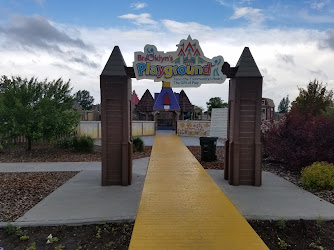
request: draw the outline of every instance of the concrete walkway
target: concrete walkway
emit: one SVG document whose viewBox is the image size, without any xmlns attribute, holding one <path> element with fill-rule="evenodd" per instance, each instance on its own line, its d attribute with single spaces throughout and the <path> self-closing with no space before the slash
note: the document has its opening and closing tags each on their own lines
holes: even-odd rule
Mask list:
<svg viewBox="0 0 334 250">
<path fill-rule="evenodd" d="M 101 162 L 31 162 L 29 163 L 0 163 L 0 172 L 51 172 L 72 171 L 96 170 L 100 171 L 101 169 Z"/>
<path fill-rule="evenodd" d="M 334 220 L 334 205 L 303 189 L 280 177 L 270 172 L 262 172 L 262 187 L 244 186 L 231 186 L 223 177 L 224 175 L 223 170 L 207 170 L 207 171 L 216 183 L 243 215 L 247 219 L 272 220 L 278 220 L 282 217 L 287 220 L 297 220 L 301 219 L 312 220 L 317 220 L 320 215 L 323 220 Z"/>
</svg>

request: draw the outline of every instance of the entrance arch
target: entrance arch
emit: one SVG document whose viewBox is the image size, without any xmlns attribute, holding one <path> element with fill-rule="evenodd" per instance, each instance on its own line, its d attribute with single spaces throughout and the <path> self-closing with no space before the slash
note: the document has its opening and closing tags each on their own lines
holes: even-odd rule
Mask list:
<svg viewBox="0 0 334 250">
<path fill-rule="evenodd" d="M 224 171 L 224 178 L 232 185 L 250 185 L 261 186 L 261 174 L 262 152 L 260 128 L 261 128 L 261 112 L 262 86 L 263 78 L 248 47 L 245 47 L 236 66 L 232 67 L 226 62 L 221 66 L 221 70 L 229 79 L 229 93 L 228 102 L 229 106 L 227 140 L 225 144 Z M 134 67 L 127 67 L 120 50 L 118 46 L 115 46 L 100 76 L 101 102 L 102 153 L 102 185 L 131 185 L 132 171 L 132 120 L 131 109 L 132 83 L 131 78 L 136 78 Z M 196 61 L 203 60 L 200 58 L 196 58 Z"/>
</svg>

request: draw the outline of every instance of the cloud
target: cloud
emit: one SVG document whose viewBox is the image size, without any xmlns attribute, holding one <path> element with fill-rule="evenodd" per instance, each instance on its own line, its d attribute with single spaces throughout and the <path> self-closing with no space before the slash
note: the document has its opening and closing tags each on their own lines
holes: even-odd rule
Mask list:
<svg viewBox="0 0 334 250">
<path fill-rule="evenodd" d="M 286 64 L 290 64 L 294 65 L 295 64 L 294 60 L 294 56 L 293 55 L 283 54 L 278 54 L 275 56 L 279 59 L 277 60 L 280 60 L 286 63 Z"/>
<path fill-rule="evenodd" d="M 325 32 L 325 35 L 324 39 L 319 41 L 319 48 L 325 49 L 328 48 L 332 50 L 334 50 L 334 30 L 332 29 L 330 29 Z"/>
<path fill-rule="evenodd" d="M 243 3 L 250 4 L 255 1 L 253 0 L 240 0 L 240 3 L 243 4 Z"/>
<path fill-rule="evenodd" d="M 309 72 L 313 75 L 315 75 L 314 78 L 319 78 L 319 77 L 323 79 L 328 79 L 328 77 L 323 71 L 319 69 L 320 70 L 309 70 Z"/>
<path fill-rule="evenodd" d="M 139 9 L 145 8 L 147 5 L 145 2 L 136 2 L 138 3 L 133 3 L 131 4 L 131 8 L 136 9 L 136 10 Z"/>
<path fill-rule="evenodd" d="M 179 34 L 198 34 L 212 31 L 212 29 L 208 26 L 202 25 L 198 23 L 194 22 L 189 22 L 183 23 L 172 20 L 171 20 L 166 19 L 161 21 L 163 25 L 168 31 Z"/>
<path fill-rule="evenodd" d="M 248 7 L 239 7 L 241 8 L 236 8 L 235 7 L 233 16 L 230 17 L 231 20 L 243 18 L 253 24 L 258 24 L 263 22 L 266 18 L 264 14 L 263 14 L 261 9 L 259 9 Z"/>
<path fill-rule="evenodd" d="M 58 62 L 58 63 L 56 62 L 54 63 L 51 64 L 51 65 L 62 70 L 62 71 L 66 71 L 71 73 L 72 74 L 83 76 L 88 76 L 84 71 L 76 70 L 71 67 L 70 67 L 63 63 Z"/>
<path fill-rule="evenodd" d="M 230 6 L 230 4 L 223 0 L 216 0 L 220 5 L 225 6 Z"/>
<path fill-rule="evenodd" d="M 311 3 L 310 7 L 313 9 L 319 10 L 323 9 L 324 6 L 329 3 L 329 1 L 315 0 L 313 0 Z"/>
<path fill-rule="evenodd" d="M 129 20 L 138 25 L 143 24 L 156 24 L 157 22 L 152 19 L 151 20 L 151 15 L 148 13 L 144 13 L 140 14 L 127 14 L 119 16 L 119 18 L 125 19 Z"/>
<path fill-rule="evenodd" d="M 0 25 L 0 33 L 6 41 L 6 45 L 10 47 L 15 46 L 31 49 L 37 49 L 35 48 L 57 52 L 63 52 L 60 47 L 61 45 L 91 50 L 93 48 L 88 45 L 82 40 L 78 38 L 73 38 L 66 34 L 65 32 L 58 29 L 54 26 L 46 19 L 40 16 L 34 16 L 28 17 L 19 15 L 15 15 L 10 19 L 9 23 L 7 23 Z"/>
<path fill-rule="evenodd" d="M 308 82 L 316 77 L 321 81 L 328 82 L 328 89 L 334 88 L 334 72 L 332 68 L 334 61 L 334 29 L 326 31 L 311 29 L 277 29 L 250 27 L 210 27 L 198 22 L 179 22 L 175 20 L 159 20 L 159 29 L 144 25 L 121 28 L 113 26 L 107 27 L 79 27 L 45 21 L 60 33 L 64 33 L 70 41 L 57 43 L 57 39 L 50 39 L 46 41 L 47 45 L 57 45 L 64 53 L 50 53 L 49 49 L 37 49 L 38 45 L 30 46 L 30 51 L 24 47 L 16 45 L 5 49 L 5 41 L 8 46 L 8 35 L 0 31 L 0 64 L 1 74 L 28 77 L 36 76 L 40 78 L 56 79 L 60 77 L 64 79 L 70 79 L 75 92 L 86 88 L 94 97 L 97 104 L 100 100 L 99 87 L 99 77 L 109 57 L 114 46 L 119 45 L 127 66 L 132 66 L 135 51 L 143 51 L 145 44 L 154 44 L 161 51 L 172 51 L 176 50 L 175 44 L 191 35 L 193 39 L 198 39 L 205 56 L 211 58 L 220 54 L 232 67 L 236 65 L 244 47 L 248 46 L 264 78 L 263 91 L 263 96 L 273 99 L 277 106 L 280 100 L 288 94 L 292 101 L 299 94 L 297 86 L 305 87 Z M 206 103 L 211 97 L 218 96 L 224 100 L 228 100 L 228 81 L 222 84 L 205 84 L 198 88 L 190 88 L 184 89 L 193 105 L 206 107 Z M 147 88 L 152 94 L 161 90 L 161 83 L 156 83 L 150 80 L 140 80 L 132 79 L 132 87 L 137 93 L 140 98 Z M 81 39 L 86 46 L 90 45 L 95 51 L 75 44 L 76 39 Z M 0 25 L 0 29 L 8 29 L 13 25 L 9 22 Z M 182 90 L 175 87 L 174 91 L 178 92 Z M 330 48 L 333 50 L 326 50 L 322 48 Z M 12 43 L 16 43 L 13 37 Z M 318 46 L 321 41 L 322 47 Z"/>
<path fill-rule="evenodd" d="M 305 10 L 301 10 L 299 14 L 302 19 L 308 22 L 313 23 L 319 24 L 324 23 L 334 23 L 334 17 L 329 15 L 311 15 Z"/>
<path fill-rule="evenodd" d="M 96 63 L 90 60 L 86 55 L 82 54 L 76 55 L 76 52 L 75 55 L 74 55 L 68 60 L 71 62 L 82 64 L 86 65 L 86 66 L 94 68 L 98 68 L 99 65 Z"/>
</svg>

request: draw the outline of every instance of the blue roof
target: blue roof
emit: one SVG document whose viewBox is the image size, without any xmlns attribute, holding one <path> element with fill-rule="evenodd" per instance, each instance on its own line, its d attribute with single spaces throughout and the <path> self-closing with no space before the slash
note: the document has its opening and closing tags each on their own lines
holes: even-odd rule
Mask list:
<svg viewBox="0 0 334 250">
<path fill-rule="evenodd" d="M 170 108 L 168 109 L 175 110 L 179 110 L 180 108 L 178 102 L 178 94 L 174 93 L 172 89 L 173 88 L 162 88 L 161 92 L 159 93 L 155 93 L 155 103 L 153 109 L 164 109 L 164 105 L 163 102 L 166 94 L 168 95 L 170 102 Z"/>
</svg>

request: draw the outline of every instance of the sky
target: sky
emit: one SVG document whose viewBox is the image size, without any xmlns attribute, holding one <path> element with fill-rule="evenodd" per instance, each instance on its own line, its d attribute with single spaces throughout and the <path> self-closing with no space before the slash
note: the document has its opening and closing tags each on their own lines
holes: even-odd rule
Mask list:
<svg viewBox="0 0 334 250">
<path fill-rule="evenodd" d="M 244 48 L 248 46 L 263 77 L 263 97 L 273 99 L 277 108 L 280 100 L 288 95 L 292 102 L 298 95 L 298 87 L 305 88 L 309 82 L 315 79 L 327 84 L 327 89 L 334 89 L 334 0 L 220 0 L 192 1 L 170 0 L 166 1 L 154 0 L 143 1 L 85 0 L 78 1 L 58 0 L 0 0 L 0 75 L 29 77 L 37 77 L 41 80 L 47 79 L 51 80 L 61 78 L 66 81 L 70 79 L 73 92 L 84 89 L 88 90 L 95 99 L 95 103 L 100 103 L 100 86 L 99 77 L 114 47 L 118 45 L 128 67 L 133 65 L 135 51 L 143 51 L 146 44 L 155 45 L 159 51 L 175 51 L 180 40 L 185 39 L 190 35 L 193 39 L 197 39 L 206 57 L 211 58 L 220 55 L 233 67 L 237 62 Z M 221 84 L 203 84 L 197 88 L 188 88 L 184 89 L 191 103 L 206 109 L 206 103 L 212 97 L 221 97 L 224 101 L 228 101 L 228 80 Z M 140 80 L 132 79 L 132 87 L 140 99 L 147 88 L 153 94 L 161 90 L 161 83 L 150 80 Z M 182 89 L 174 88 L 175 93 Z"/>
</svg>

